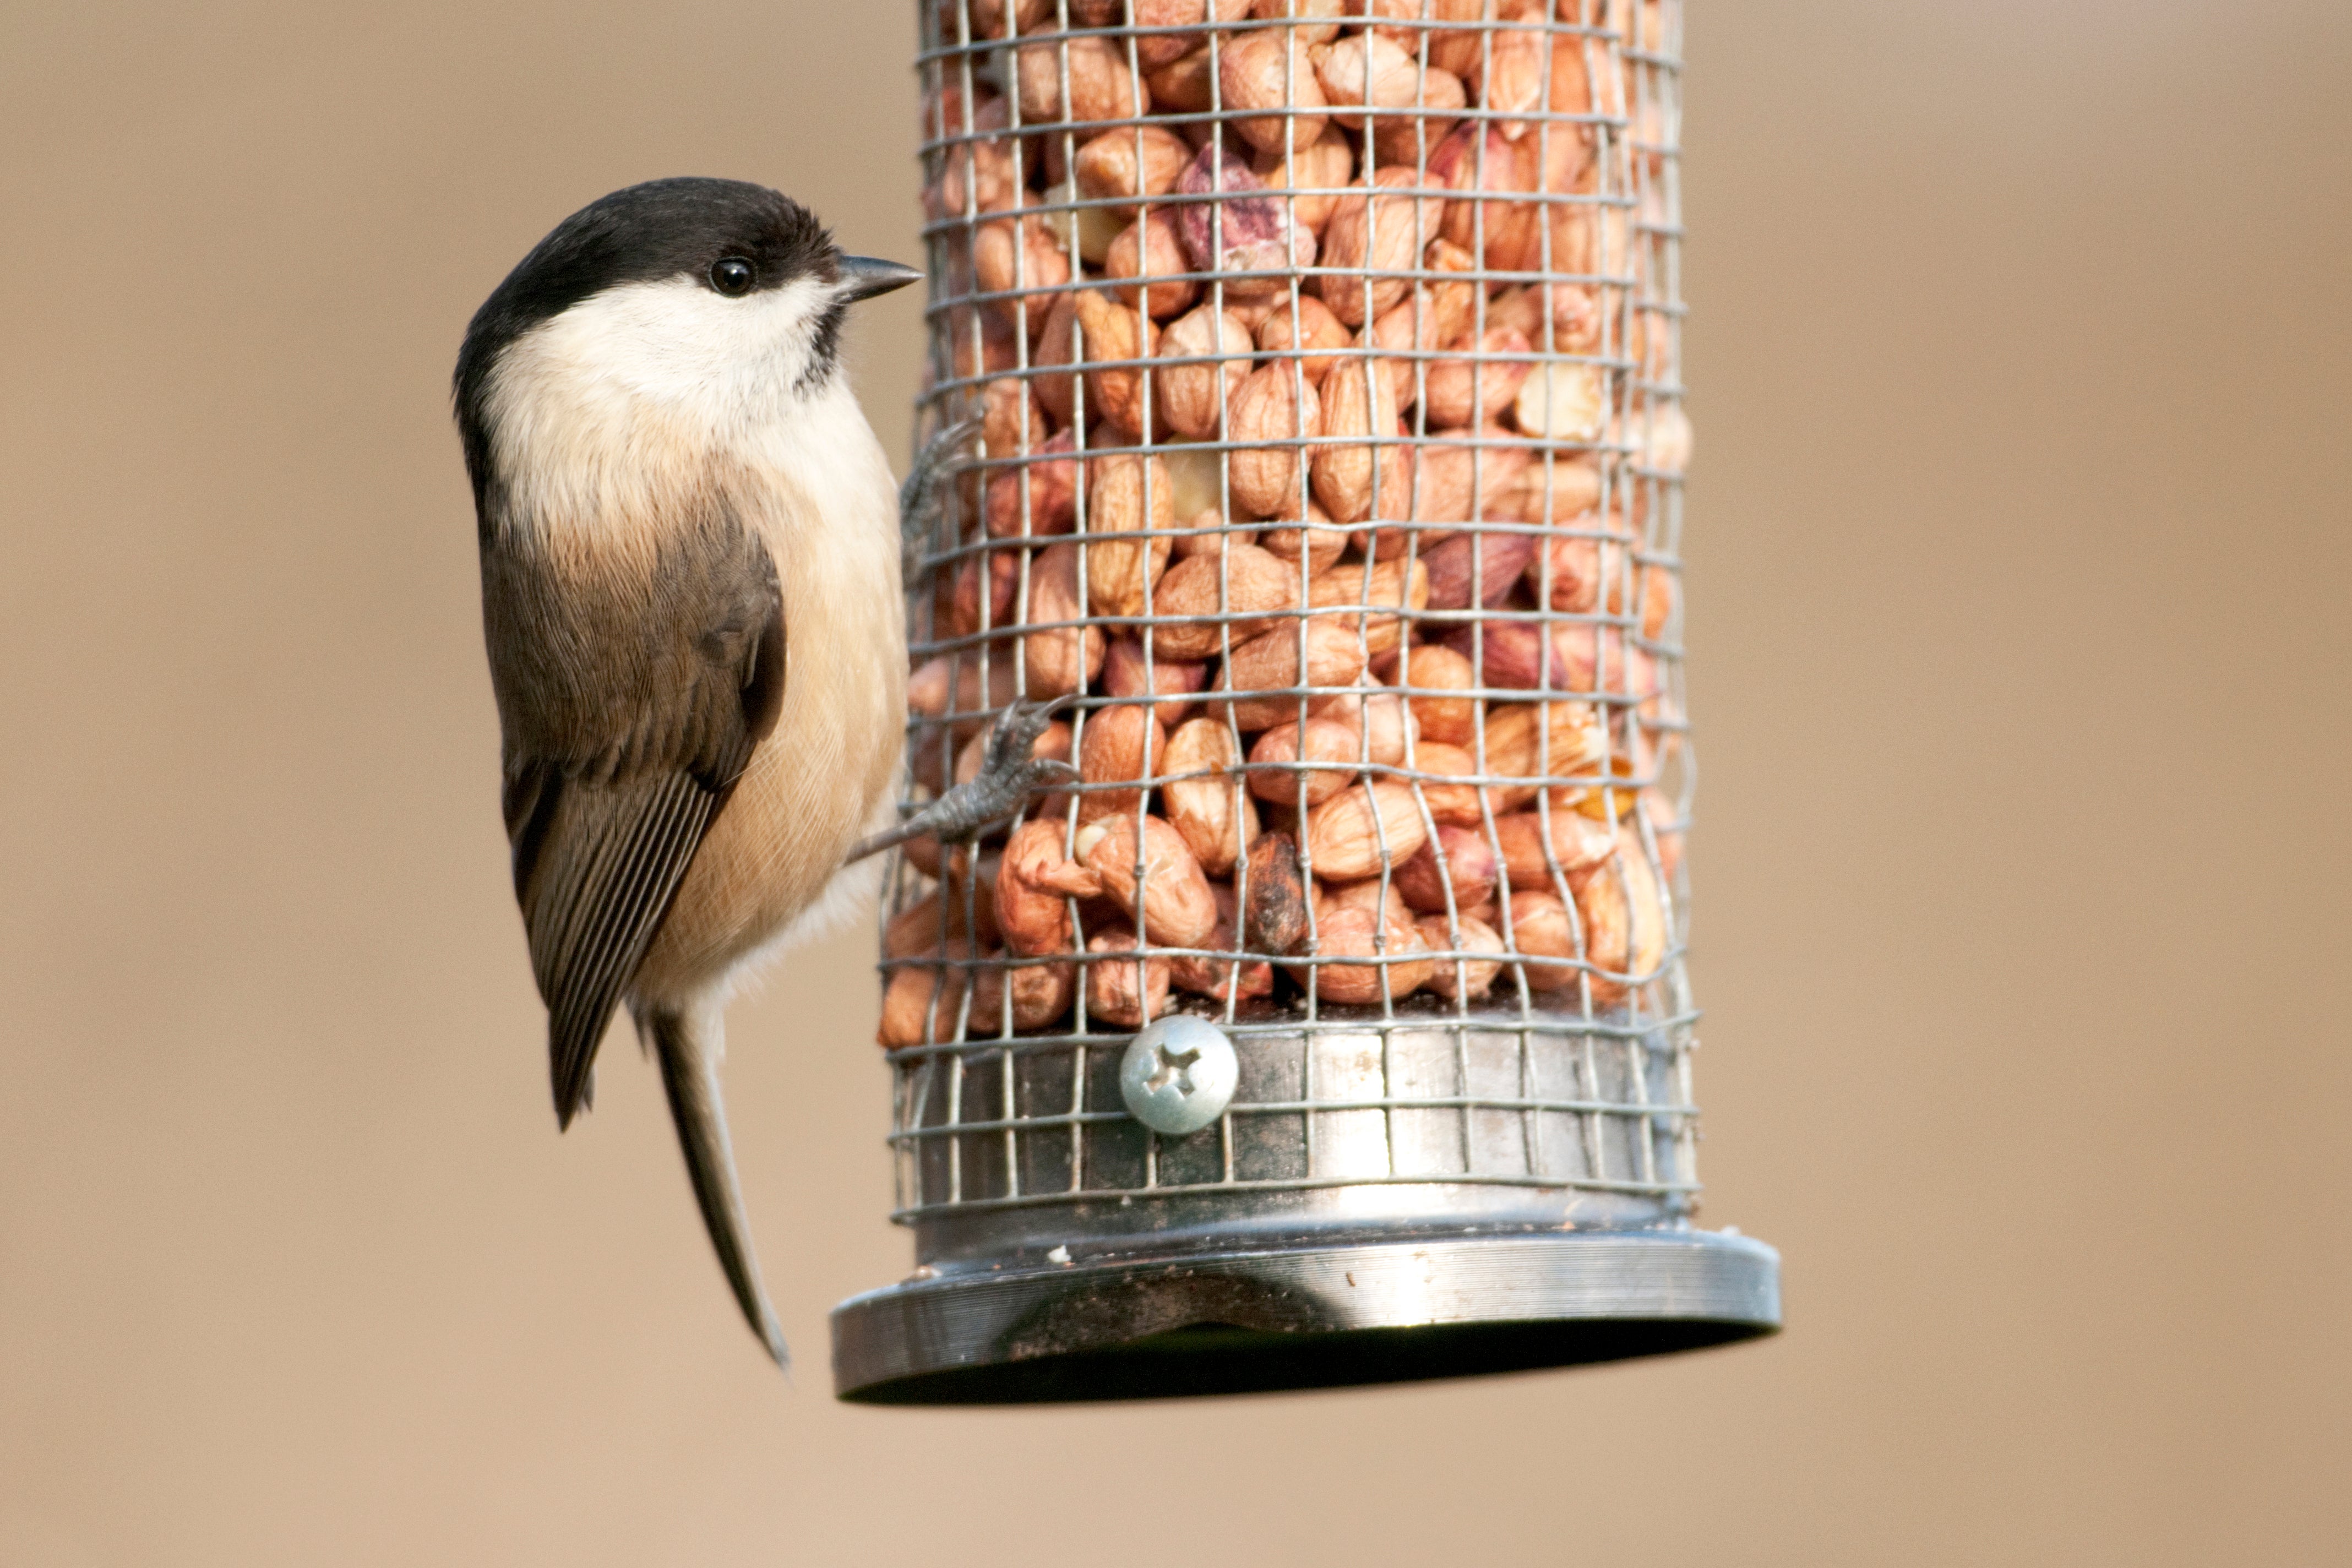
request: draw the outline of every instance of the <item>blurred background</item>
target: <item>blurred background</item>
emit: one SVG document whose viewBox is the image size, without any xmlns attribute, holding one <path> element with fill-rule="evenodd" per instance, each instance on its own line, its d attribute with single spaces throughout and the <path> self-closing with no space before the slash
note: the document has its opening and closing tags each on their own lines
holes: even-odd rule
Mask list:
<svg viewBox="0 0 2352 1568">
<path fill-rule="evenodd" d="M 1706 769 L 1694 854 L 1708 1225 L 1735 1224 L 1784 1250 L 1789 1331 L 1775 1342 L 1661 1362 L 1444 1386 L 1150 1406 L 940 1414 L 836 1405 L 825 1373 L 827 1308 L 908 1268 L 908 1239 L 891 1227 L 867 931 L 801 955 L 732 1017 L 729 1089 L 759 1243 L 801 1366 L 780 1379 L 737 1321 L 693 1212 L 653 1071 L 616 1037 L 594 1116 L 558 1139 L 500 823 L 468 501 L 445 387 L 468 312 L 554 221 L 609 188 L 676 172 L 761 179 L 810 201 L 852 248 L 917 259 L 912 5 L 712 4 L 0 5 L 0 1558 L 25 1564 L 1169 1563 L 2280 1563 L 2341 1560 L 2347 1509 L 2347 788 L 2352 494 L 2352 11 L 2337 0 L 1690 4 L 1691 688 Z M 856 366 L 877 429 L 902 462 L 920 333 L 911 292 L 863 313 Z"/>
</svg>

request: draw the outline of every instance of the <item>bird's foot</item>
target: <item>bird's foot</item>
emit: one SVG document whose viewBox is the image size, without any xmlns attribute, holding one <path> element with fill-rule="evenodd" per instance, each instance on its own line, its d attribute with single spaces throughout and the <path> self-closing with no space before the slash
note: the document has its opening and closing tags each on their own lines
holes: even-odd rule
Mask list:
<svg viewBox="0 0 2352 1568">
<path fill-rule="evenodd" d="M 971 780 L 951 788 L 895 828 L 869 837 L 854 847 L 848 858 L 852 862 L 919 837 L 931 836 L 945 843 L 969 839 L 983 829 L 1015 815 L 1034 793 L 1076 782 L 1079 772 L 1065 761 L 1032 756 L 1035 743 L 1070 698 L 1042 703 L 1013 702 L 994 721 L 979 773 Z"/>
<path fill-rule="evenodd" d="M 909 552 L 920 549 L 921 542 L 931 534 L 938 513 L 937 489 L 944 468 L 982 431 L 983 422 L 974 416 L 954 422 L 935 434 L 916 455 L 898 493 L 902 540 Z"/>
</svg>

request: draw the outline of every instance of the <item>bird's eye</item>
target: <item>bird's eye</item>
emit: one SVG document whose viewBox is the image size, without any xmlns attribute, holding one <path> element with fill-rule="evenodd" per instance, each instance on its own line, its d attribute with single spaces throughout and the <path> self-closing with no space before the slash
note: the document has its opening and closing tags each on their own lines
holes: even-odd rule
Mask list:
<svg viewBox="0 0 2352 1568">
<path fill-rule="evenodd" d="M 716 261 L 711 268 L 709 277 L 712 287 L 723 296 L 739 297 L 750 291 L 756 279 L 756 271 L 751 262 L 741 258 L 730 257 Z"/>
</svg>

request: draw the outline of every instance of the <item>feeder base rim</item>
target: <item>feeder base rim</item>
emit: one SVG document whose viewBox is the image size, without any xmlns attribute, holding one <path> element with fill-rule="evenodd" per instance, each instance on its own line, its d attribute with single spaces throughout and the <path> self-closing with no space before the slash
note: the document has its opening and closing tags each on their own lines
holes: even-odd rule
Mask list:
<svg viewBox="0 0 2352 1568">
<path fill-rule="evenodd" d="M 1680 1227 L 1634 1231 L 1522 1232 L 1265 1247 L 951 1272 L 904 1282 L 845 1300 L 831 1314 L 835 1396 L 871 1404 L 983 1405 L 1094 1402 L 1381 1384 L 1574 1365 L 1706 1347 L 1769 1334 L 1780 1328 L 1779 1254 L 1765 1243 L 1737 1235 Z"/>
</svg>

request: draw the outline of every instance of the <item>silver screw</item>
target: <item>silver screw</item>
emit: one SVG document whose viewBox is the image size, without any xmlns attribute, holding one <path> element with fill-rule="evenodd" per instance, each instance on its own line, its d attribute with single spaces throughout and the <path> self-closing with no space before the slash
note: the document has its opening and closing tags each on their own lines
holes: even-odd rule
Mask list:
<svg viewBox="0 0 2352 1568">
<path fill-rule="evenodd" d="M 1119 1078 L 1122 1098 L 1130 1114 L 1154 1131 L 1171 1136 L 1192 1133 L 1214 1122 L 1230 1105 L 1238 1082 L 1238 1058 L 1230 1039 L 1218 1026 L 1192 1016 L 1174 1016 L 1154 1022 L 1134 1037 L 1122 1058 Z"/>
</svg>

